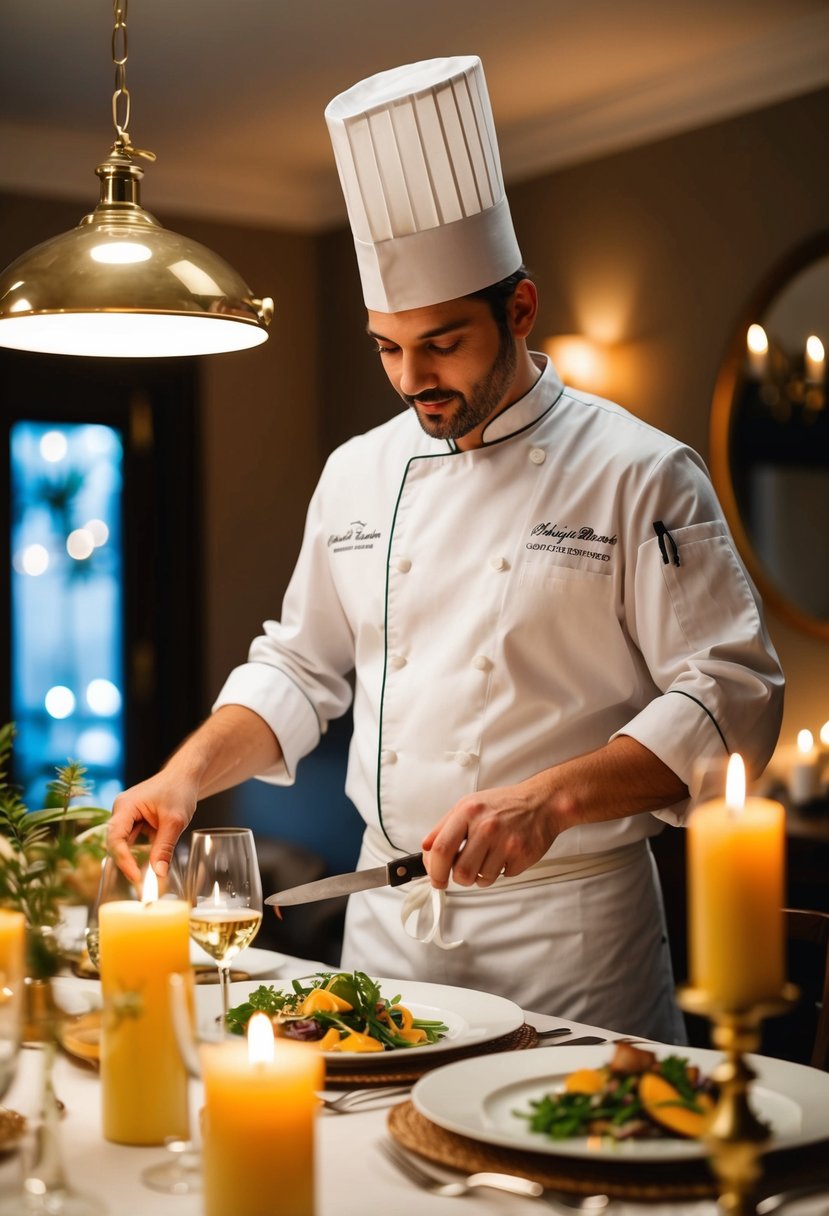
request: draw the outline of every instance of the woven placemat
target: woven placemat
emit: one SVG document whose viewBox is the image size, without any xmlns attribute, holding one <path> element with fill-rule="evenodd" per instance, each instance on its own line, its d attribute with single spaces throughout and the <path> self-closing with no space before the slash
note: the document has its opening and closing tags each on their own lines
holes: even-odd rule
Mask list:
<svg viewBox="0 0 829 1216">
<path fill-rule="evenodd" d="M 468 1173 L 492 1171 L 511 1173 L 532 1179 L 549 1188 L 577 1194 L 605 1193 L 613 1198 L 645 1201 L 668 1200 L 690 1200 L 715 1196 L 718 1188 L 706 1160 L 614 1163 L 607 1161 L 536 1153 L 486 1144 L 440 1128 L 417 1112 L 410 1100 L 393 1107 L 386 1119 L 391 1136 L 404 1147 L 434 1162 Z M 757 1190 L 760 1195 L 768 1195 L 795 1185 L 821 1181 L 829 1187 L 829 1140 L 817 1144 L 771 1153 L 765 1158 L 763 1174 Z"/>
<path fill-rule="evenodd" d="M 482 1044 L 443 1051 L 431 1056 L 418 1057 L 417 1049 L 403 1053 L 393 1053 L 394 1064 L 369 1069 L 356 1067 L 358 1057 L 344 1066 L 327 1064 L 325 1085 L 329 1088 L 350 1088 L 356 1085 L 368 1087 L 412 1083 L 433 1069 L 467 1057 L 535 1047 L 538 1041 L 538 1034 L 535 1028 L 525 1023 L 513 1032 Z"/>
</svg>

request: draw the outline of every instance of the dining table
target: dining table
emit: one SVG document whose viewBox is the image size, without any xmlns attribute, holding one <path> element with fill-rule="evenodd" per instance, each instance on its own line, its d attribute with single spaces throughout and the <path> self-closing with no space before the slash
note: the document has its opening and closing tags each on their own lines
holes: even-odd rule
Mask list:
<svg viewBox="0 0 829 1216">
<path fill-rule="evenodd" d="M 316 1119 L 315 1146 L 316 1216 L 364 1216 L 368 1213 L 387 1212 L 399 1216 L 462 1216 L 463 1212 L 520 1216 L 552 1211 L 571 1216 L 578 1210 L 578 1195 L 567 1198 L 547 1191 L 541 1198 L 526 1198 L 486 1188 L 462 1197 L 446 1197 L 421 1190 L 388 1159 L 381 1145 L 391 1137 L 389 1120 L 398 1105 L 408 1103 L 409 1091 L 390 1095 L 379 1093 L 375 1103 L 340 1114 L 321 1107 Z M 163 1146 L 133 1147 L 106 1141 L 101 1130 L 101 1079 L 95 1066 L 59 1051 L 53 1065 L 54 1090 L 64 1108 L 59 1127 L 60 1153 L 70 1187 L 97 1196 L 110 1216 L 202 1216 L 203 1202 L 200 1193 L 168 1194 L 149 1189 L 140 1176 L 147 1167 L 159 1163 L 170 1151 Z M 613 1197 L 604 1210 L 612 1216 L 717 1216 L 718 1205 L 714 1196 L 647 1201 Z M 44 1052 L 35 1046 L 21 1051 L 17 1076 L 3 1103 L 21 1112 L 34 1127 L 39 1113 Z M 608 1029 L 524 1010 L 525 1024 L 539 1031 L 562 1029 L 560 1037 L 540 1042 L 566 1044 L 587 1037 L 609 1042 L 618 1036 Z M 273 965 L 261 968 L 256 978 L 265 983 L 333 968 L 321 961 L 273 954 Z M 826 1192 L 801 1198 L 796 1197 L 783 1209 L 787 1216 L 829 1216 L 829 1106 L 826 1112 Z M 19 1186 L 26 1154 L 25 1142 L 19 1152 L 0 1153 L 0 1200 Z M 196 1123 L 203 1096 L 200 1079 L 190 1079 L 191 1122 Z M 84 1003 L 83 981 L 76 981 L 71 990 L 76 1011 Z M 89 983 L 88 1007 L 93 1008 L 99 998 L 96 985 Z M 279 1194 L 273 1195 L 273 1211 L 282 1213 Z M 447 1179 L 461 1176 L 449 1169 L 442 1170 Z M 334 1086 L 329 1096 L 342 1092 L 342 1086 Z"/>
</svg>

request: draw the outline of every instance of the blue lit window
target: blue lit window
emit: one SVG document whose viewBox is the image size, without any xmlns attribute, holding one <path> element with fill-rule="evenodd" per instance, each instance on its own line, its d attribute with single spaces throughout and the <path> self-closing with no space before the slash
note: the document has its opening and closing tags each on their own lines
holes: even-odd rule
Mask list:
<svg viewBox="0 0 829 1216">
<path fill-rule="evenodd" d="M 12 666 L 11 713 L 16 726 L 15 775 L 29 807 L 44 806 L 46 783 L 54 778 L 54 768 L 70 758 L 85 764 L 97 804 L 109 807 L 124 783 L 124 719 L 123 564 L 121 521 L 123 443 L 120 430 L 102 424 L 20 421 L 11 426 L 11 616 Z"/>
</svg>

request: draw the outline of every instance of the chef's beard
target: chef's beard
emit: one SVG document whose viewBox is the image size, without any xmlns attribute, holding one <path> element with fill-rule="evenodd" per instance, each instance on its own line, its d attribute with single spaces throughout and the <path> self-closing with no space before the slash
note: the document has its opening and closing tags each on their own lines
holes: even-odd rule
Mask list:
<svg viewBox="0 0 829 1216">
<path fill-rule="evenodd" d="M 515 343 L 508 329 L 502 329 L 498 352 L 488 372 L 473 385 L 468 395 L 446 387 L 427 390 L 415 397 L 400 394 L 404 401 L 414 409 L 422 429 L 430 436 L 437 439 L 458 439 L 464 437 L 487 421 L 501 405 L 511 385 L 517 365 L 517 355 Z M 452 397 L 455 401 L 455 409 L 445 417 L 424 415 L 418 407 L 433 402 L 443 402 Z"/>
</svg>

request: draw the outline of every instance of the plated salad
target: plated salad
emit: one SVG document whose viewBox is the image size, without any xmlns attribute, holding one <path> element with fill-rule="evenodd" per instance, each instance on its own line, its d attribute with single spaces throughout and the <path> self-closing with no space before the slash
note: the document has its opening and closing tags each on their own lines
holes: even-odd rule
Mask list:
<svg viewBox="0 0 829 1216">
<path fill-rule="evenodd" d="M 684 1058 L 674 1055 L 659 1060 L 654 1052 L 639 1049 L 627 1043 L 619 1043 L 610 1064 L 597 1069 L 581 1068 L 566 1076 L 562 1090 L 531 1102 L 531 1110 L 514 1112 L 529 1122 L 530 1130 L 554 1139 L 596 1135 L 617 1140 L 670 1137 L 698 1138 L 704 1134 L 714 1108 L 716 1092 L 712 1083 Z"/>
<path fill-rule="evenodd" d="M 325 1052 L 376 1052 L 411 1048 L 435 1043 L 446 1035 L 448 1028 L 443 1021 L 418 1018 L 401 1003 L 401 996 L 384 997 L 377 982 L 361 971 L 353 972 L 319 972 L 307 982 L 293 980 L 288 991 L 264 984 L 252 992 L 244 1003 L 229 1010 L 226 1016 L 228 1030 L 242 1035 L 253 1012 L 262 1011 L 270 1016 L 276 1035 L 308 1043 Z"/>
</svg>

